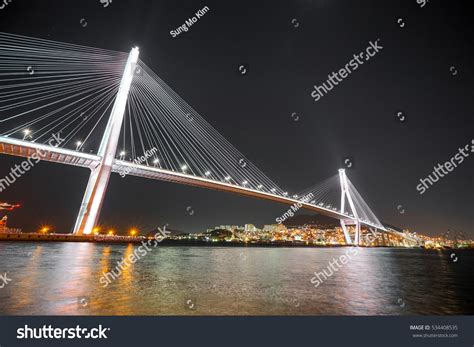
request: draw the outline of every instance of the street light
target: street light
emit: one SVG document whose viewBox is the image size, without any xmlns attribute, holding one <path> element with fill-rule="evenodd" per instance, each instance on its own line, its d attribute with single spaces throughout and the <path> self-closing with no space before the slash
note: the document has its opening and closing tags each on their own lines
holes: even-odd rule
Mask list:
<svg viewBox="0 0 474 347">
<path fill-rule="evenodd" d="M 43 226 L 40 228 L 40 232 L 45 233 L 47 233 L 52 229 L 48 226 Z"/>
</svg>

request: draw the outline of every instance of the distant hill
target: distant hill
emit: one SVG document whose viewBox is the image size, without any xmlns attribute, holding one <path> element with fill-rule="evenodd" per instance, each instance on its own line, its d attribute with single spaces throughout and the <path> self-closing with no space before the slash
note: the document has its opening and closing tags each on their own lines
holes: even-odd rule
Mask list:
<svg viewBox="0 0 474 347">
<path fill-rule="evenodd" d="M 386 228 L 390 228 L 394 230 L 399 232 L 403 232 L 403 228 L 398 227 L 384 222 L 382 220 L 381 222 Z"/>
<path fill-rule="evenodd" d="M 287 227 L 296 227 L 306 225 L 311 225 L 329 229 L 330 228 L 334 228 L 340 226 L 339 221 L 333 218 L 326 216 L 318 214 L 310 215 L 303 214 L 299 214 L 289 218 L 282 223 Z"/>
<path fill-rule="evenodd" d="M 170 236 L 186 235 L 190 234 L 176 229 L 172 229 L 168 227 L 166 227 L 166 231 L 169 232 L 170 232 Z M 145 236 L 149 237 L 153 237 L 155 234 L 159 232 L 159 230 L 158 229 L 154 229 L 145 234 Z"/>
<path fill-rule="evenodd" d="M 296 227 L 306 225 L 311 225 L 329 229 L 330 228 L 339 227 L 340 225 L 339 220 L 326 216 L 318 214 L 310 215 L 304 214 L 300 214 L 289 218 L 282 223 L 287 227 Z M 391 225 L 382 221 L 380 222 L 385 226 L 401 232 L 403 229 L 396 226 Z"/>
</svg>

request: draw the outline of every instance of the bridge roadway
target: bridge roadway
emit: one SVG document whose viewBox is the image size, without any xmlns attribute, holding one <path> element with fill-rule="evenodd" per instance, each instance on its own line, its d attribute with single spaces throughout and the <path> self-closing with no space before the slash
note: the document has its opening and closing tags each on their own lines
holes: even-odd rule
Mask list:
<svg viewBox="0 0 474 347">
<path fill-rule="evenodd" d="M 115 159 L 113 166 L 113 173 L 127 172 L 129 175 L 164 181 L 229 192 L 251 197 L 282 203 L 290 206 L 301 202 L 301 208 L 340 220 L 344 220 L 349 224 L 355 223 L 355 219 L 347 214 L 332 209 L 287 197 L 223 182 L 213 180 L 196 176 L 144 165 L 139 165 L 132 162 Z M 36 153 L 41 157 L 41 160 L 75 166 L 84 167 L 92 169 L 100 163 L 101 157 L 94 154 L 89 154 L 78 151 L 45 145 L 13 138 L 0 136 L 0 153 L 27 158 Z M 371 227 L 386 231 L 384 227 L 380 225 L 376 225 L 369 221 L 361 221 L 361 224 Z"/>
</svg>

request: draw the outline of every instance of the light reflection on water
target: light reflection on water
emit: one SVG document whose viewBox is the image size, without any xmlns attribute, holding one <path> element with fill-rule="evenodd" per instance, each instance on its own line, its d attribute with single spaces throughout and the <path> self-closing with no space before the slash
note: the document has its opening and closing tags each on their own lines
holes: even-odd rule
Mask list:
<svg viewBox="0 0 474 347">
<path fill-rule="evenodd" d="M 156 247 L 134 264 L 124 266 L 121 276 L 105 288 L 99 280 L 103 273 L 112 270 L 117 262 L 133 253 L 138 245 L 111 245 L 87 243 L 24 243 L 2 242 L 0 246 L 0 275 L 6 272 L 11 280 L 0 292 L 0 314 L 30 315 L 294 315 L 382 315 L 417 314 L 474 314 L 471 294 L 474 288 L 473 279 L 474 251 L 455 251 L 459 261 L 453 262 L 449 252 L 402 249 L 362 249 L 328 279 L 316 288 L 310 281 L 316 271 L 327 269 L 329 262 L 346 253 L 349 248 L 284 248 L 234 247 Z"/>
</svg>

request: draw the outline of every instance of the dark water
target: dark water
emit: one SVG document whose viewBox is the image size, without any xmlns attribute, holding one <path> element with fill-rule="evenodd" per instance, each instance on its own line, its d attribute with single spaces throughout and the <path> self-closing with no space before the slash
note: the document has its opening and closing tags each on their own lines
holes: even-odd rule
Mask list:
<svg viewBox="0 0 474 347">
<path fill-rule="evenodd" d="M 125 268 L 117 279 L 105 288 L 99 281 L 103 273 L 112 269 L 121 258 L 133 253 L 138 245 L 107 245 L 87 243 L 4 243 L 0 244 L 0 276 L 6 272 L 11 281 L 0 289 L 0 314 L 29 315 L 281 315 L 382 315 L 433 314 L 437 315 L 474 314 L 472 295 L 474 291 L 474 251 L 454 251 L 455 257 L 451 258 L 452 251 L 434 251 L 403 249 L 362 249 L 316 289 L 310 281 L 315 272 L 327 268 L 329 261 L 346 253 L 349 248 L 291 248 L 157 247 L 135 263 Z"/>
</svg>

